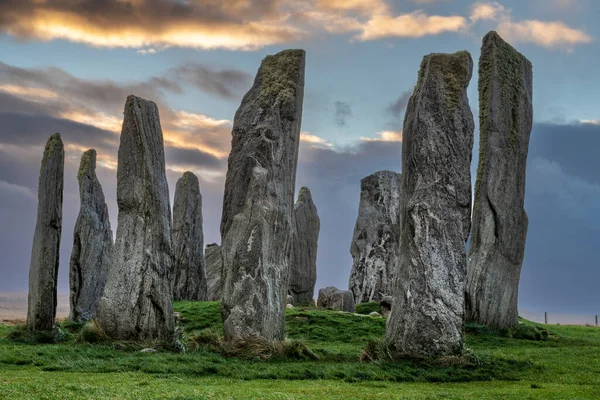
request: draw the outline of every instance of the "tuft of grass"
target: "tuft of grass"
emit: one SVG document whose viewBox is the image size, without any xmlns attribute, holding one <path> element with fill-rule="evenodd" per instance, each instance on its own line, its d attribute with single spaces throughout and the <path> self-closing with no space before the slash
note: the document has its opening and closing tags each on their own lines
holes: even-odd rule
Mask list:
<svg viewBox="0 0 600 400">
<path fill-rule="evenodd" d="M 108 337 L 102 329 L 94 320 L 88 322 L 81 328 L 77 337 L 77 341 L 83 343 L 88 343 L 92 344 L 96 343 L 105 342 L 108 340 Z"/>
<path fill-rule="evenodd" d="M 381 310 L 380 305 L 378 302 L 372 302 L 368 303 L 360 303 L 356 305 L 356 313 L 359 314 L 369 315 L 371 312 L 377 312 L 381 314 Z"/>
</svg>

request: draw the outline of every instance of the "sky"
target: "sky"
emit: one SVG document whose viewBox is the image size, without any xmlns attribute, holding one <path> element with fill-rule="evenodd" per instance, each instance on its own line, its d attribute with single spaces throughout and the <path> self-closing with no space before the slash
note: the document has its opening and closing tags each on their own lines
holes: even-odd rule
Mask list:
<svg viewBox="0 0 600 400">
<path fill-rule="evenodd" d="M 519 294 L 519 307 L 527 310 L 593 314 L 600 313 L 600 271 L 598 239 L 600 235 L 600 93 L 600 47 L 600 3 L 595 0 L 505 0 L 497 1 L 427 0 L 0 0 L 0 263 L 0 292 L 27 291 L 29 262 L 37 207 L 37 183 L 43 147 L 50 134 L 60 131 L 66 148 L 65 181 L 59 291 L 68 292 L 68 266 L 79 202 L 76 174 L 82 152 L 91 147 L 98 151 L 98 175 L 107 198 L 112 226 L 116 228 L 116 160 L 125 98 L 131 93 L 158 103 L 164 136 L 171 205 L 177 179 L 188 169 L 199 176 L 203 201 L 205 243 L 220 242 L 219 229 L 227 157 L 230 150 L 232 119 L 264 56 L 289 48 L 303 48 L 307 51 L 304 107 L 296 190 L 308 185 L 321 217 L 316 289 L 331 285 L 346 289 L 352 262 L 349 250 L 359 202 L 361 178 L 384 168 L 400 172 L 403 116 L 424 54 L 468 50 L 477 64 L 482 37 L 493 29 L 531 60 L 534 68 L 534 122 L 529 151 L 525 207 L 530 219 Z M 478 125 L 477 77 L 476 68 L 468 92 L 471 108 Z M 475 177 L 479 142 L 476 128 L 472 172 Z"/>
</svg>

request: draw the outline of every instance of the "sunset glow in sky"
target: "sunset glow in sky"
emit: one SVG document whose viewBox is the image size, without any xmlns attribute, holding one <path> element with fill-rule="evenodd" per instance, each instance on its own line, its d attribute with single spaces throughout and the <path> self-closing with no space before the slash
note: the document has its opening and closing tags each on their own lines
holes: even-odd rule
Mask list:
<svg viewBox="0 0 600 400">
<path fill-rule="evenodd" d="M 600 158 L 597 154 L 600 144 L 600 25 L 600 3 L 596 0 L 196 0 L 0 0 L 0 280 L 0 291 L 26 291 L 29 260 L 37 207 L 37 182 L 43 146 L 51 133 L 61 132 L 66 148 L 64 212 L 59 289 L 68 292 L 68 263 L 72 245 L 72 232 L 79 205 L 76 172 L 82 152 L 91 147 L 98 151 L 98 173 L 108 202 L 112 225 L 116 229 L 116 160 L 125 99 L 130 93 L 157 102 L 165 138 L 167 170 L 172 200 L 176 181 L 188 169 L 199 176 L 203 196 L 205 243 L 220 242 L 219 228 L 226 163 L 230 148 L 233 116 L 263 57 L 286 48 L 302 48 L 307 51 L 305 97 L 297 187 L 309 186 L 321 218 L 317 289 L 329 285 L 347 288 L 351 261 L 349 248 L 357 212 L 361 178 L 381 169 L 401 170 L 402 120 L 424 54 L 468 50 L 477 61 L 482 37 L 492 28 L 532 61 L 534 70 L 534 123 L 528 162 L 526 209 L 530 220 L 520 292 L 520 307 L 542 311 L 598 313 L 600 305 L 600 249 Z M 478 125 L 477 76 L 475 71 L 468 93 L 475 120 Z M 474 177 L 479 143 L 477 129 L 472 168 Z"/>
</svg>

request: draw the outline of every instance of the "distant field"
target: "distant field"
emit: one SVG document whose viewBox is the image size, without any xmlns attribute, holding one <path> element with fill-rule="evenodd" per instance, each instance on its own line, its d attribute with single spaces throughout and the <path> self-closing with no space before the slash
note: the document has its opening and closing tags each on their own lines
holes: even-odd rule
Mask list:
<svg viewBox="0 0 600 400">
<path fill-rule="evenodd" d="M 17 321 L 23 321 L 26 319 L 27 311 L 27 293 L 19 292 L 20 293 L 0 292 L 0 322 Z M 68 317 L 69 311 L 69 295 L 64 293 L 59 293 L 58 297 L 57 318 L 61 319 Z"/>
</svg>

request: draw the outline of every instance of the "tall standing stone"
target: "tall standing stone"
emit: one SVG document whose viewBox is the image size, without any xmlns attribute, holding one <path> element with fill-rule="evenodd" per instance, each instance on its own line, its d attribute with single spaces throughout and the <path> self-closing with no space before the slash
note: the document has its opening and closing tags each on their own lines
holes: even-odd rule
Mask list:
<svg viewBox="0 0 600 400">
<path fill-rule="evenodd" d="M 81 159 L 78 175 L 80 198 L 80 208 L 74 230 L 73 247 L 70 260 L 70 314 L 69 319 L 78 322 L 83 322 L 89 320 L 94 316 L 105 286 L 109 267 L 112 247 L 112 233 L 107 206 L 101 185 L 96 175 L 96 151 L 92 149 L 85 152 Z"/>
<path fill-rule="evenodd" d="M 198 300 L 203 301 L 207 300 L 207 281 L 204 256 L 204 244 L 202 210 L 202 197 L 200 191 L 198 178 L 193 173 L 188 171 L 177 181 L 173 209 L 173 225 L 172 238 L 175 276 L 174 283 L 174 299 L 179 300 Z"/>
<path fill-rule="evenodd" d="M 232 148 L 228 160 L 221 226 L 223 265 L 223 290 L 222 313 L 226 340 L 236 337 L 262 337 L 269 340 L 283 340 L 289 266 L 289 251 L 293 212 L 295 183 L 304 89 L 305 52 L 301 50 L 285 50 L 273 56 L 268 56 L 263 60 L 252 87 L 245 95 L 235 116 L 232 134 Z"/>
<path fill-rule="evenodd" d="M 223 263 L 221 251 L 221 246 L 215 243 L 207 245 L 205 249 L 206 277 L 207 275 L 207 299 L 210 301 L 221 301 L 222 293 L 222 277 Z"/>
<path fill-rule="evenodd" d="M 318 240 L 320 228 L 320 221 L 316 207 L 312 199 L 310 190 L 306 187 L 302 187 L 299 192 L 298 200 L 294 206 L 294 224 L 292 235 L 292 242 L 290 262 L 290 274 L 288 292 L 292 297 L 294 306 L 314 304 L 314 290 L 317 274 L 316 264 L 318 244 Z"/>
<path fill-rule="evenodd" d="M 420 70 L 417 84 L 408 105 L 403 129 L 400 259 L 393 304 L 387 326 L 386 339 L 395 353 L 416 356 L 436 357 L 461 354 L 463 349 L 464 292 L 466 275 L 466 242 L 470 232 L 471 188 L 470 168 L 473 142 L 474 123 L 467 96 L 467 89 L 472 73 L 473 63 L 469 52 L 463 51 L 452 54 L 431 54 L 424 57 Z"/>
<path fill-rule="evenodd" d="M 40 172 L 38 188 L 38 202 L 37 221 L 34 234 L 29 271 L 29 281 L 27 326 L 32 331 L 37 331 L 53 329 L 55 325 L 57 302 L 57 285 L 59 262 L 59 255 L 62 225 L 63 184 L 64 180 L 64 147 L 59 133 L 55 133 L 48 140 L 45 147 Z"/>
<path fill-rule="evenodd" d="M 359 209 L 350 250 L 353 260 L 349 283 L 349 289 L 353 292 L 355 303 L 374 302 L 380 302 L 383 297 L 392 295 L 397 264 L 399 260 L 400 218 L 401 174 L 390 171 L 379 171 L 362 179 Z"/>
<path fill-rule="evenodd" d="M 173 332 L 174 325 L 172 301 L 172 279 L 171 216 L 165 166 L 163 136 L 156 104 L 134 96 L 129 96 L 126 103 L 118 157 L 117 184 L 118 226 L 106 286 L 97 311 L 96 320 L 100 326 L 110 337 L 118 339 L 145 339 L 168 338 Z"/>
<path fill-rule="evenodd" d="M 518 313 L 517 309 L 518 289 L 528 225 L 528 218 L 524 208 L 527 156 L 533 117 L 532 94 L 532 65 L 527 59 L 507 43 L 495 32 L 490 32 L 484 37 L 479 65 L 480 140 L 479 160 L 473 211 L 473 228 L 469 252 L 466 298 L 467 319 L 497 328 L 508 328 L 518 325 Z"/>
</svg>

